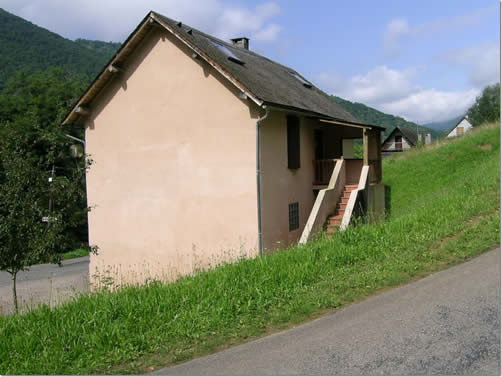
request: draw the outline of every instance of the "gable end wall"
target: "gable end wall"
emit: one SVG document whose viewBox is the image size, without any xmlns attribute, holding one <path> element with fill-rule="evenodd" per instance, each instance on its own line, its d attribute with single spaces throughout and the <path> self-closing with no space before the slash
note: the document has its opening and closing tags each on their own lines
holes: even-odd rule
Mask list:
<svg viewBox="0 0 502 377">
<path fill-rule="evenodd" d="M 208 65 L 191 57 L 192 51 L 167 32 L 156 29 L 150 34 L 128 60 L 123 73 L 115 76 L 91 106 L 92 113 L 86 124 L 87 151 L 95 162 L 87 176 L 88 205 L 95 208 L 89 213 L 89 231 L 90 243 L 99 247 L 99 255 L 91 256 L 90 269 L 91 280 L 96 284 L 109 274 L 116 283 L 141 283 L 149 279 L 171 280 L 200 268 L 212 266 L 220 262 L 257 254 L 257 237 L 255 129 L 258 111 L 255 105 L 239 99 L 237 90 Z"/>
<path fill-rule="evenodd" d="M 459 126 L 464 128 L 464 133 L 465 133 L 472 129 L 472 125 L 465 119 L 464 119 L 446 136 L 449 137 L 458 136 L 457 130 Z"/>
</svg>

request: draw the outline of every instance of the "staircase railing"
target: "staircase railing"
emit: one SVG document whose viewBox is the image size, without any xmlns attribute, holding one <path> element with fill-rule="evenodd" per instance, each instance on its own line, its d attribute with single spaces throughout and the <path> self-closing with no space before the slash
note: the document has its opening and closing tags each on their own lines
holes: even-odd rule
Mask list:
<svg viewBox="0 0 502 377">
<path fill-rule="evenodd" d="M 365 211 L 367 204 L 367 199 L 369 180 L 369 166 L 365 164 L 362 168 L 360 177 L 357 189 L 353 190 L 350 195 L 340 226 L 341 231 L 345 230 L 349 225 L 353 215 L 357 214 L 360 215 Z"/>
<path fill-rule="evenodd" d="M 337 160 L 331 175 L 327 188 L 320 190 L 318 194 L 300 239 L 299 244 L 304 244 L 322 229 L 327 218 L 334 210 L 339 199 L 343 193 L 345 182 L 345 160 L 342 158 Z"/>
</svg>

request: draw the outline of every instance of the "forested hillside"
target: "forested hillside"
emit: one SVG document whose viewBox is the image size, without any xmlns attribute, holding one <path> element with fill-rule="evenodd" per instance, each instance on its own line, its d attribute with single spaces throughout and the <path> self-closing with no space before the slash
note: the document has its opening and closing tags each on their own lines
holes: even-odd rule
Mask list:
<svg viewBox="0 0 502 377">
<path fill-rule="evenodd" d="M 421 134 L 431 133 L 433 139 L 437 139 L 445 135 L 442 132 L 429 128 L 417 125 L 416 123 L 408 121 L 400 117 L 384 113 L 360 103 L 348 101 L 336 96 L 332 96 L 335 102 L 341 106 L 355 117 L 361 122 L 383 127 L 387 128 L 384 136 L 386 136 L 397 126 L 407 128 L 415 132 L 418 129 Z"/>
<path fill-rule="evenodd" d="M 16 72 L 23 71 L 32 72 L 38 70 L 46 70 L 51 67 L 58 67 L 69 73 L 86 74 L 91 81 L 115 51 L 120 44 L 94 41 L 81 40 L 74 42 L 33 24 L 0 8 L 0 91 L 4 88 L 8 79 L 12 77 Z"/>
<path fill-rule="evenodd" d="M 75 40 L 75 43 L 97 53 L 111 58 L 120 47 L 122 43 L 114 42 L 107 42 L 96 40 L 90 40 L 79 38 Z"/>
</svg>

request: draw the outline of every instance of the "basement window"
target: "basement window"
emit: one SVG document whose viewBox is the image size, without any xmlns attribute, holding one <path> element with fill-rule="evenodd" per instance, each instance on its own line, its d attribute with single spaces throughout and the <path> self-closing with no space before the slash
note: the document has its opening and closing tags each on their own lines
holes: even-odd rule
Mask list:
<svg viewBox="0 0 502 377">
<path fill-rule="evenodd" d="M 234 62 L 242 65 L 246 63 L 237 57 L 229 48 L 222 44 L 218 42 L 213 40 L 209 40 L 213 46 L 217 47 L 222 53 L 226 55 L 228 59 Z"/>
<path fill-rule="evenodd" d="M 289 232 L 299 229 L 299 203 L 297 202 L 293 202 L 295 203 L 291 203 L 288 205 L 289 219 Z"/>
<path fill-rule="evenodd" d="M 297 73 L 292 71 L 288 72 L 296 79 L 301 82 L 304 87 L 308 88 L 312 88 L 312 84 L 307 81 L 303 78 Z"/>
</svg>

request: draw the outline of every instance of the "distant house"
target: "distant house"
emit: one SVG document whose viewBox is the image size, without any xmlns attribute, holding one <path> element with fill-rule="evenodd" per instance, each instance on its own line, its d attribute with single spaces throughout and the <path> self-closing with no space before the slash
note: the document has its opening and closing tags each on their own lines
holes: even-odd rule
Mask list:
<svg viewBox="0 0 502 377">
<path fill-rule="evenodd" d="M 453 137 L 462 135 L 467 132 L 471 130 L 473 127 L 469 121 L 467 115 L 459 121 L 447 134 L 447 137 Z"/>
<path fill-rule="evenodd" d="M 350 222 L 355 208 L 381 212 L 384 200 L 381 179 L 380 136 L 383 128 L 359 122 L 298 72 L 250 51 L 247 38 L 237 38 L 228 43 L 151 11 L 137 27 L 68 114 L 63 123 L 82 125 L 86 130 L 86 150 L 95 162 L 87 176 L 88 203 L 95 208 L 89 213 L 89 242 L 99 246 L 99 254 L 90 256 L 91 281 L 98 282 L 100 276 L 109 275 L 117 282 L 143 282 L 148 279 L 169 280 L 218 263 L 257 255 L 310 239 L 323 228 L 329 216 L 344 229 Z M 353 141 L 362 140 L 364 158 L 354 159 Z"/>
<path fill-rule="evenodd" d="M 418 140 L 417 133 L 413 131 L 406 128 L 399 127 L 395 127 L 393 131 L 389 134 L 382 144 L 382 155 L 387 156 L 397 152 L 402 152 L 409 149 L 417 144 Z"/>
</svg>

